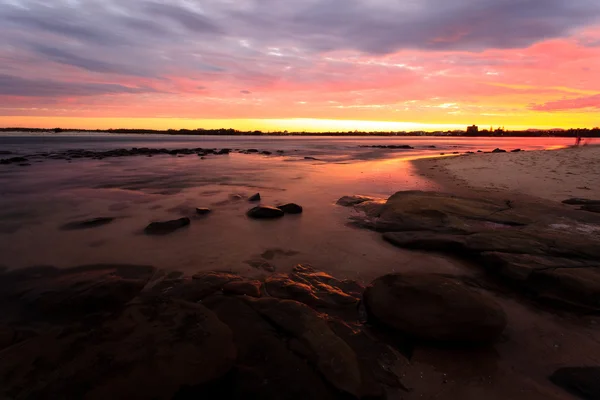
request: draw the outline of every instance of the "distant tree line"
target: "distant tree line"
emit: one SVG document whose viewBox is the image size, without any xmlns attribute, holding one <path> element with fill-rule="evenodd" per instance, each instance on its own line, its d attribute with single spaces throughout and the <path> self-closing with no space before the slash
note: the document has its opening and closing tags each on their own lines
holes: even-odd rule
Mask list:
<svg viewBox="0 0 600 400">
<path fill-rule="evenodd" d="M 424 131 L 379 131 L 375 132 L 357 131 L 333 132 L 300 132 L 278 131 L 263 132 L 259 130 L 249 131 L 242 131 L 234 129 L 173 129 L 163 130 L 141 129 L 127 129 L 123 128 L 102 130 L 72 129 L 55 128 L 51 129 L 14 127 L 0 128 L 0 132 L 35 132 L 39 133 L 48 132 L 58 134 L 68 132 L 104 133 L 123 134 L 156 134 L 179 135 L 202 135 L 255 136 L 296 136 L 300 135 L 311 136 L 429 136 L 508 137 L 600 137 L 600 128 L 596 127 L 592 129 L 583 128 L 542 130 L 533 129 L 527 130 L 506 130 L 502 128 L 492 129 L 494 128 L 480 130 L 478 126 L 473 125 L 464 130 L 455 130 L 428 132 Z"/>
</svg>

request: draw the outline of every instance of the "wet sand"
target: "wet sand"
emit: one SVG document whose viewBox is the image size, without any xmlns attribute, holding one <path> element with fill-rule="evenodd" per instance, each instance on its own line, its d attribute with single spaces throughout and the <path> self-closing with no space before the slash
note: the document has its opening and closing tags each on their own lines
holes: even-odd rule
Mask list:
<svg viewBox="0 0 600 400">
<path fill-rule="evenodd" d="M 506 192 L 559 202 L 572 197 L 596 199 L 600 198 L 600 186 L 598 185 L 600 173 L 600 146 L 571 147 L 558 150 L 532 151 L 513 153 L 483 154 L 468 154 L 455 157 L 421 160 L 415 163 L 422 174 L 445 186 L 467 190 L 478 190 L 491 193 L 501 193 Z"/>
</svg>

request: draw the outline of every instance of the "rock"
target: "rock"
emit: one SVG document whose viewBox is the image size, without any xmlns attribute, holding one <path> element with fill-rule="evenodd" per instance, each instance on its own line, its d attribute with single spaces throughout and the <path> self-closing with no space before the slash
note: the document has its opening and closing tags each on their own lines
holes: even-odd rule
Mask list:
<svg viewBox="0 0 600 400">
<path fill-rule="evenodd" d="M 11 158 L 5 159 L 1 159 L 0 162 L 0 164 L 6 164 L 21 163 L 25 163 L 29 160 L 27 158 L 23 157 L 13 157 Z"/>
<path fill-rule="evenodd" d="M 595 400 L 600 399 L 600 367 L 573 367 L 569 368 L 561 368 L 554 372 L 549 378 L 554 384 L 560 387 L 584 400 Z"/>
<path fill-rule="evenodd" d="M 190 224 L 190 219 L 186 217 L 175 220 L 168 221 L 162 222 L 152 222 L 145 228 L 144 232 L 149 235 L 163 235 L 171 233 Z"/>
<path fill-rule="evenodd" d="M 506 153 L 506 150 L 500 149 L 501 148 L 497 148 L 492 151 L 490 152 L 493 153 Z"/>
<path fill-rule="evenodd" d="M 361 203 L 368 201 L 372 201 L 374 199 L 369 197 L 363 196 L 355 195 L 353 196 L 345 196 L 339 199 L 336 204 L 347 207 L 350 206 L 354 206 Z"/>
<path fill-rule="evenodd" d="M 260 201 L 261 199 L 260 193 L 256 193 L 248 198 L 248 201 L 253 202 Z"/>
<path fill-rule="evenodd" d="M 256 149 L 249 149 L 245 151 L 248 153 L 257 153 L 260 151 Z"/>
<path fill-rule="evenodd" d="M 570 199 L 565 200 L 561 203 L 571 205 L 594 206 L 600 205 L 600 200 L 593 200 L 581 198 L 572 198 Z"/>
<path fill-rule="evenodd" d="M 236 356 L 231 330 L 203 305 L 171 300 L 153 301 L 141 299 L 127 307 L 123 312 L 92 329 L 88 327 L 61 330 L 41 335 L 5 350 L 0 361 L 0 374 L 3 378 L 2 392 L 18 398 L 138 398 L 171 399 L 184 386 L 199 386 L 216 380 L 226 375 L 232 369 Z"/>
<path fill-rule="evenodd" d="M 115 218 L 109 217 L 100 217 L 87 220 L 71 222 L 63 225 L 59 228 L 62 230 L 77 230 L 94 228 L 108 224 L 114 221 Z"/>
<path fill-rule="evenodd" d="M 277 150 L 276 152 L 280 154 L 282 154 L 286 152 L 283 150 Z"/>
<path fill-rule="evenodd" d="M 215 154 L 220 155 L 226 155 L 230 154 L 231 150 L 232 149 L 225 148 L 220 150 Z"/>
<path fill-rule="evenodd" d="M 270 155 L 273 153 L 269 151 L 262 151 L 261 154 L 266 155 Z"/>
<path fill-rule="evenodd" d="M 308 156 L 303 158 L 306 160 L 318 160 L 318 159 L 314 157 L 310 157 Z"/>
<path fill-rule="evenodd" d="M 580 210 L 596 213 L 600 213 L 600 204 L 596 205 L 585 205 L 580 208 Z"/>
<path fill-rule="evenodd" d="M 259 258 L 260 259 L 254 259 L 245 261 L 247 264 L 256 269 L 258 269 L 263 270 L 269 272 L 275 272 L 276 268 L 273 266 L 268 262 L 263 259 Z"/>
<path fill-rule="evenodd" d="M 239 295 L 244 295 L 259 298 L 261 295 L 261 284 L 259 281 L 252 280 L 248 281 L 232 281 L 228 283 L 223 286 L 223 292 L 225 293 Z"/>
<path fill-rule="evenodd" d="M 294 203 L 291 203 L 276 207 L 286 214 L 300 214 L 303 212 L 303 208 L 300 206 Z"/>
<path fill-rule="evenodd" d="M 295 300 L 313 307 L 320 307 L 336 309 L 357 305 L 359 299 L 358 296 L 346 293 L 342 288 L 352 288 L 348 282 L 341 282 L 326 274 L 321 272 L 317 273 L 299 272 L 297 269 L 303 266 L 294 267 L 294 273 L 290 275 L 277 275 L 269 277 L 265 282 L 265 288 L 269 295 L 281 299 L 288 299 Z"/>
<path fill-rule="evenodd" d="M 164 285 L 160 287 L 161 293 L 165 291 L 173 298 L 181 299 L 192 302 L 198 302 L 209 296 L 221 291 L 228 282 L 241 281 L 242 279 L 240 276 L 222 272 L 201 272 L 196 274 L 190 279 L 179 279 L 172 282 L 168 285 Z"/>
<path fill-rule="evenodd" d="M 281 339 L 284 334 L 266 318 L 251 306 L 251 302 L 233 296 L 213 296 L 202 302 L 210 309 L 233 331 L 235 344 L 238 350 L 238 356 L 235 373 L 230 376 L 230 380 L 218 390 L 214 397 L 200 397 L 198 398 L 251 399 L 280 400 L 284 392 L 286 400 L 322 399 L 327 400 L 339 399 L 339 395 L 321 377 L 303 357 L 292 351 L 287 343 Z"/>
<path fill-rule="evenodd" d="M 407 336 L 428 341 L 474 344 L 493 342 L 500 336 L 506 325 L 506 316 L 502 308 L 491 299 L 473 290 L 456 280 L 442 275 L 412 273 L 414 274 L 390 274 L 377 279 L 365 290 L 364 299 L 369 316 L 378 322 Z"/>
<path fill-rule="evenodd" d="M 523 150 L 519 149 L 514 149 L 510 151 L 513 153 L 521 152 Z"/>
<path fill-rule="evenodd" d="M 247 212 L 247 216 L 251 218 L 258 219 L 272 219 L 279 218 L 284 216 L 284 212 L 278 208 L 267 206 L 259 206 L 251 209 Z"/>
<path fill-rule="evenodd" d="M 212 212 L 212 210 L 208 208 L 196 208 L 196 214 L 199 215 L 206 215 Z"/>
<path fill-rule="evenodd" d="M 357 398 L 361 397 L 360 391 L 362 384 L 360 369 L 356 355 L 349 345 L 332 332 L 325 320 L 317 313 L 299 302 L 264 298 L 249 302 L 252 307 L 285 332 L 298 340 L 311 354 L 318 369 L 328 382 L 338 389 Z"/>
</svg>

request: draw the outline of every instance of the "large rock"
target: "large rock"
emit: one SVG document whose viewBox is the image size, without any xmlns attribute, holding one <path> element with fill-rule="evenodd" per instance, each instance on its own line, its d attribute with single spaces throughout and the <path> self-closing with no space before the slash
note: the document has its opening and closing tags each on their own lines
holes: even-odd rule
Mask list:
<svg viewBox="0 0 600 400">
<path fill-rule="evenodd" d="M 146 301 L 142 299 L 127 307 L 117 318 L 108 320 L 95 329 L 76 329 L 48 332 L 5 350 L 0 359 L 0 376 L 4 376 L 0 394 L 7 395 L 12 398 L 84 398 L 88 399 L 137 398 L 172 399 L 182 387 L 203 385 L 222 377 L 231 369 L 236 357 L 236 350 L 230 329 L 225 325 L 209 310 L 202 305 L 178 301 Z"/>
<path fill-rule="evenodd" d="M 281 210 L 286 214 L 301 214 L 303 211 L 303 207 L 294 203 L 289 203 L 276 207 Z"/>
<path fill-rule="evenodd" d="M 373 199 L 374 198 L 363 196 L 355 195 L 353 196 L 345 196 L 341 198 L 337 201 L 337 204 L 345 207 L 354 206 L 361 203 L 368 201 L 372 201 Z"/>
<path fill-rule="evenodd" d="M 300 345 L 306 348 L 308 357 L 314 357 L 314 361 L 318 369 L 330 384 L 342 391 L 359 398 L 362 384 L 360 369 L 356 355 L 350 346 L 331 331 L 326 321 L 310 308 L 298 302 L 273 299 L 260 299 L 250 302 L 251 306 L 273 323 L 288 334 L 298 340 Z"/>
<path fill-rule="evenodd" d="M 600 367 L 573 367 L 569 368 L 562 368 L 556 371 L 550 376 L 550 380 L 556 385 L 561 387 L 567 391 L 584 400 L 596 400 L 600 399 Z"/>
<path fill-rule="evenodd" d="M 430 341 L 464 343 L 481 343 L 492 342 L 498 338 L 506 326 L 506 316 L 501 307 L 488 297 L 474 291 L 455 279 L 435 274 L 390 274 L 377 279 L 365 290 L 364 299 L 369 316 L 384 325 L 408 336 Z"/>
</svg>

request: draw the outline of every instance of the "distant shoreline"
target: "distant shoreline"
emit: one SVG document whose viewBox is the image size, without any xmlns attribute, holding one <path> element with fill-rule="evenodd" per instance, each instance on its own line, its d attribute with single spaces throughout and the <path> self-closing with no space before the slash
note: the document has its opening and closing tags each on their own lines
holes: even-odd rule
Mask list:
<svg viewBox="0 0 600 400">
<path fill-rule="evenodd" d="M 303 136 L 308 137 L 312 136 L 345 137 L 421 137 L 425 136 L 434 137 L 489 137 L 493 138 L 512 137 L 564 137 L 569 138 L 579 136 L 586 138 L 600 138 L 600 128 L 582 129 L 576 128 L 565 130 L 523 130 L 519 131 L 503 130 L 471 132 L 463 131 L 440 131 L 430 132 L 422 131 L 366 132 L 358 131 L 336 132 L 300 132 L 278 131 L 271 132 L 255 131 L 240 131 L 233 129 L 198 129 L 194 130 L 184 129 L 176 130 L 122 129 L 95 130 L 52 128 L 54 129 L 35 128 L 7 127 L 9 128 L 0 128 L 0 136 L 4 133 L 44 133 L 60 135 L 65 133 L 106 134 L 167 135 L 212 136 Z"/>
</svg>

